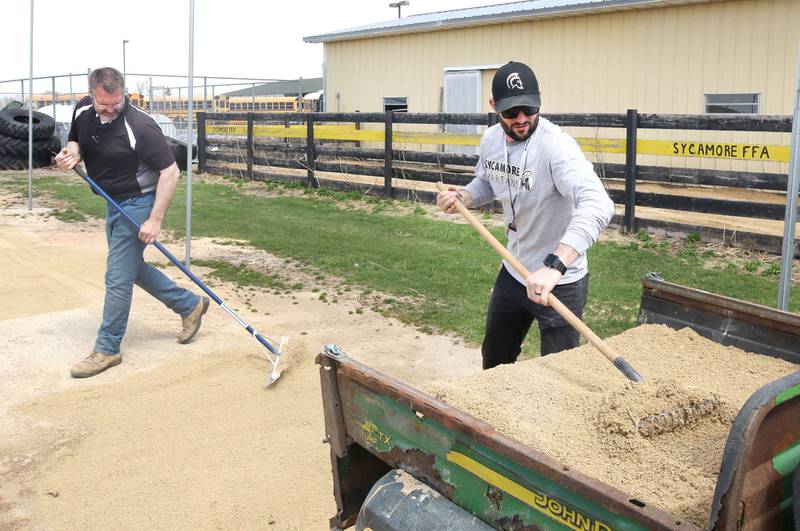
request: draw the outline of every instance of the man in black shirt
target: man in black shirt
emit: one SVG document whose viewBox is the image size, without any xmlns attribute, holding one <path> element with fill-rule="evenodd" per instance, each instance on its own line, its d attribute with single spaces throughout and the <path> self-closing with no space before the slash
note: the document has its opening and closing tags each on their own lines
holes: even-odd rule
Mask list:
<svg viewBox="0 0 800 531">
<path fill-rule="evenodd" d="M 157 123 L 148 115 L 133 105 L 124 94 L 124 77 L 115 69 L 107 67 L 93 70 L 89 79 L 89 95 L 77 103 L 67 144 L 55 158 L 61 169 L 71 169 L 83 159 L 88 173 L 142 228 L 138 232 L 115 208 L 108 204 L 106 223 L 108 251 L 105 281 L 106 290 L 102 322 L 92 354 L 72 366 L 71 375 L 77 378 L 93 376 L 121 362 L 120 345 L 127 326 L 134 282 L 183 318 L 183 327 L 178 336 L 179 343 L 187 343 L 194 337 L 209 306 L 209 299 L 179 287 L 159 270 L 144 262 L 143 253 L 146 245 L 155 241 L 161 229 L 161 224 L 174 194 L 180 174 L 170 149 Z"/>
</svg>

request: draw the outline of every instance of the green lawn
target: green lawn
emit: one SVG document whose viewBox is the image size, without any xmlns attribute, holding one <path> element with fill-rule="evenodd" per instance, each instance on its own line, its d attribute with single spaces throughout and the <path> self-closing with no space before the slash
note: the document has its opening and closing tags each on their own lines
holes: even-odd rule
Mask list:
<svg viewBox="0 0 800 531">
<path fill-rule="evenodd" d="M 241 239 L 269 252 L 313 266 L 321 272 L 343 278 L 346 284 L 388 294 L 382 310 L 424 330 L 452 331 L 472 342 L 481 341 L 486 305 L 500 260 L 470 226 L 435 219 L 410 203 L 343 193 L 306 191 L 301 194 L 286 194 L 264 197 L 248 194 L 233 182 L 214 185 L 196 180 L 192 189 L 192 236 Z M 774 262 L 738 264 L 715 256 L 696 242 L 681 242 L 677 253 L 665 243 L 657 243 L 643 233 L 626 244 L 600 242 L 589 251 L 591 279 L 590 296 L 584 319 L 602 338 L 634 326 L 638 309 L 642 276 L 651 271 L 659 272 L 665 280 L 774 307 L 779 283 Z M 65 220 L 79 220 L 83 216 L 104 216 L 105 204 L 79 179 L 52 178 L 37 178 L 34 189 L 44 190 L 72 204 L 70 209 L 61 209 L 56 215 Z M 181 185 L 164 225 L 181 237 L 185 232 L 185 190 Z M 800 290 L 793 288 L 789 309 L 800 310 Z M 532 333 L 525 352 L 538 352 L 538 334 Z M 262 183 L 261 187 L 285 192 L 283 187 Z M 494 230 L 496 237 L 503 239 L 502 231 Z M 24 188 L 22 181 L 11 184 Z"/>
</svg>

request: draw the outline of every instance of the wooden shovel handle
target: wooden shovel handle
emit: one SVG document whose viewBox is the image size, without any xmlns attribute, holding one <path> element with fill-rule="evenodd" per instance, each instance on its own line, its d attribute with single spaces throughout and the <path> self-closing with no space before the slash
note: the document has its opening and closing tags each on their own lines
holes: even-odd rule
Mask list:
<svg viewBox="0 0 800 531">
<path fill-rule="evenodd" d="M 551 292 L 548 296 L 548 302 L 559 314 L 589 342 L 629 378 L 635 381 L 641 381 L 642 377 L 631 367 L 625 362 L 623 358 L 598 336 Z M 526 267 L 501 244 L 493 235 L 460 201 L 456 199 L 456 207 L 459 212 L 495 250 L 505 260 L 526 280 L 530 274 Z M 449 189 L 441 182 L 437 182 L 436 186 L 441 192 Z"/>
</svg>

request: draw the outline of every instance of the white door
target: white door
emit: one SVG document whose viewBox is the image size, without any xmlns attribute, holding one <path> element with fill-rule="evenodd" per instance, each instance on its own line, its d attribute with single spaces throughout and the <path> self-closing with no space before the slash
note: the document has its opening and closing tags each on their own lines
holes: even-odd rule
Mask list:
<svg viewBox="0 0 800 531">
<path fill-rule="evenodd" d="M 478 69 L 468 71 L 445 71 L 444 78 L 444 113 L 481 113 L 481 73 Z M 445 125 L 445 132 L 452 133 L 472 133 L 477 134 L 481 132 L 481 125 L 472 125 L 449 124 Z M 478 154 L 478 146 L 445 145 L 445 152 L 463 154 Z"/>
</svg>

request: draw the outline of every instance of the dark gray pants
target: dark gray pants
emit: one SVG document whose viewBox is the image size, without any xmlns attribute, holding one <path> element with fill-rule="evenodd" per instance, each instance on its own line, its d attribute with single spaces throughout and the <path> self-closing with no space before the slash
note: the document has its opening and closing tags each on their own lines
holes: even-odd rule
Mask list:
<svg viewBox="0 0 800 531">
<path fill-rule="evenodd" d="M 500 364 L 514 363 L 521 351 L 521 346 L 532 324 L 533 318 L 537 320 L 541 338 L 541 354 L 545 355 L 577 347 L 580 339 L 579 333 L 551 307 L 536 304 L 527 297 L 526 287 L 518 282 L 505 268 L 501 266 L 492 294 L 487 314 L 485 335 L 482 347 L 483 368 L 488 369 Z M 552 293 L 577 316 L 581 319 L 588 294 L 589 274 L 576 282 L 556 286 Z"/>
</svg>

